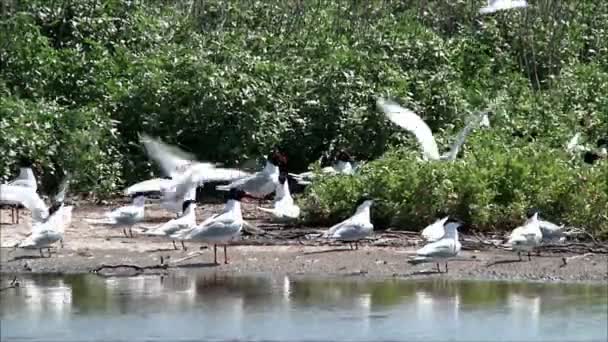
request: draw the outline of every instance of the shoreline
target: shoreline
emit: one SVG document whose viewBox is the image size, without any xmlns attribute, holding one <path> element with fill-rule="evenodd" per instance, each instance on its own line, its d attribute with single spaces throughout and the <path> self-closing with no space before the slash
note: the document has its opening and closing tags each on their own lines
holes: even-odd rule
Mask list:
<svg viewBox="0 0 608 342">
<path fill-rule="evenodd" d="M 40 258 L 38 250 L 14 250 L 11 246 L 30 232 L 29 212 L 23 212 L 20 225 L 0 224 L 0 274 L 21 276 L 29 274 L 84 274 L 99 269 L 97 274 L 104 276 L 125 276 L 143 274 L 161 274 L 190 271 L 239 275 L 260 274 L 326 277 L 353 277 L 409 279 L 415 280 L 430 279 L 520 281 L 574 283 L 608 283 L 608 245 L 601 245 L 600 253 L 587 253 L 584 248 L 544 248 L 540 257 L 533 255 L 530 262 L 525 255 L 522 262 L 517 261 L 517 253 L 476 243 L 471 239 L 460 238 L 464 248 L 458 257 L 448 261 L 449 273 L 436 273 L 434 262 L 414 265 L 407 262 L 409 256 L 422 246 L 416 232 L 376 232 L 371 240 L 363 242 L 359 250 L 349 250 L 349 245 L 315 238 L 323 228 L 289 228 L 269 223 L 268 216 L 254 209 L 257 204 L 247 203 L 243 209 L 244 218 L 257 228 L 245 230 L 240 239 L 227 248 L 230 265 L 223 264 L 223 248 L 218 248 L 218 266 L 213 264 L 213 248 L 186 241 L 187 251 L 173 249 L 171 240 L 160 237 L 147 237 L 136 234 L 135 238 L 125 238 L 120 230 L 103 227 L 93 227 L 84 222 L 84 218 L 98 217 L 111 207 L 94 205 L 79 205 L 74 211 L 72 225 L 65 231 L 64 248 L 56 247 L 51 258 Z M 157 204 L 148 204 L 146 208 L 146 226 L 164 223 L 173 216 L 159 208 Z M 203 204 L 197 210 L 197 222 L 220 210 L 224 204 Z M 2 210 L 2 218 L 8 218 L 8 210 Z"/>
</svg>

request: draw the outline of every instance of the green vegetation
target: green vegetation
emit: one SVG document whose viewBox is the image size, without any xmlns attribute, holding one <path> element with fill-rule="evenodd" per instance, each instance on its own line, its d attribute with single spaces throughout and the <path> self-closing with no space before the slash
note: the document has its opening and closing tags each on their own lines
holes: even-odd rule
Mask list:
<svg viewBox="0 0 608 342">
<path fill-rule="evenodd" d="M 137 140 L 137 132 L 146 132 L 194 152 L 199 158 L 234 165 L 265 153 L 277 143 L 285 148 L 293 171 L 302 170 L 330 148 L 348 147 L 358 159 L 373 160 L 359 178 L 332 178 L 314 185 L 302 201 L 318 221 L 343 217 L 359 192 L 369 191 L 391 201 L 377 211 L 380 222 L 420 227 L 445 208 L 453 211 L 480 229 L 512 227 L 528 205 L 540 207 L 552 219 L 608 232 L 607 162 L 589 168 L 563 154 L 563 145 L 576 132 L 583 133 L 583 141 L 592 144 L 608 131 L 608 2 L 536 0 L 529 9 L 509 11 L 482 17 L 475 14 L 484 1 L 265 1 L 11 0 L 0 5 L 0 176 L 5 179 L 14 173 L 19 155 L 35 159 L 36 174 L 43 175 L 43 189 L 57 182 L 59 170 L 71 170 L 76 177 L 75 190 L 108 194 L 153 172 Z M 375 108 L 375 96 L 390 96 L 419 113 L 435 132 L 440 146 L 444 146 L 462 125 L 469 111 L 492 107 L 492 130 L 476 131 L 466 145 L 462 160 L 452 163 L 416 163 L 417 147 L 412 137 L 390 123 Z"/>
</svg>

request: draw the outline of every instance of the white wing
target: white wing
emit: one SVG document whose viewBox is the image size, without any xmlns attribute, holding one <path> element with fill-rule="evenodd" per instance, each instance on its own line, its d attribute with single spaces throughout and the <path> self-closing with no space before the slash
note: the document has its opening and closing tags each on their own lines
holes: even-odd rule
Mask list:
<svg viewBox="0 0 608 342">
<path fill-rule="evenodd" d="M 33 189 L 26 187 L 4 184 L 0 184 L 0 201 L 6 202 L 17 203 L 21 204 L 32 212 L 32 218 L 36 221 L 42 221 L 48 217 L 48 208 L 44 202 L 37 193 Z"/>
<path fill-rule="evenodd" d="M 445 158 L 447 160 L 455 160 L 460 149 L 464 143 L 467 137 L 473 130 L 475 128 L 480 125 L 484 118 L 487 118 L 487 113 L 483 112 L 479 112 L 474 114 L 470 116 L 466 125 L 460 132 L 453 143 L 449 152 Z"/>
<path fill-rule="evenodd" d="M 126 195 L 131 195 L 136 193 L 147 192 L 161 192 L 173 186 L 174 181 L 170 179 L 155 178 L 149 180 L 143 181 L 135 184 L 126 189 L 125 192 Z"/>
<path fill-rule="evenodd" d="M 9 182 L 8 185 L 22 186 L 32 188 L 35 192 L 37 189 L 37 184 L 35 176 L 31 168 L 21 168 L 20 171 L 19 175 L 14 180 Z"/>
<path fill-rule="evenodd" d="M 488 6 L 482 7 L 479 11 L 480 14 L 488 14 L 493 13 L 500 10 L 506 10 L 510 9 L 527 7 L 527 1 L 523 0 L 488 0 Z"/>
<path fill-rule="evenodd" d="M 444 258 L 454 256 L 457 254 L 457 249 L 455 245 L 455 241 L 452 239 L 443 239 L 438 241 L 427 244 L 420 249 L 415 253 L 419 256 L 430 258 Z"/>
<path fill-rule="evenodd" d="M 197 163 L 191 167 L 195 181 L 200 182 L 221 182 L 232 181 L 247 177 L 252 174 L 238 169 L 228 168 L 221 168 L 215 167 L 215 165 L 211 163 Z"/>
<path fill-rule="evenodd" d="M 437 160 L 440 158 L 437 145 L 431 130 L 425 122 L 416 114 L 412 111 L 404 108 L 393 102 L 381 99 L 377 99 L 377 105 L 382 112 L 393 122 L 404 129 L 414 134 L 422 148 L 424 156 L 428 159 L 433 160 Z"/>
<path fill-rule="evenodd" d="M 445 234 L 445 230 L 444 225 L 448 218 L 446 217 L 436 221 L 422 230 L 421 234 L 424 239 L 431 242 L 440 240 Z"/>
<path fill-rule="evenodd" d="M 161 169 L 166 176 L 174 176 L 175 174 L 183 172 L 195 159 L 194 155 L 186 152 L 174 146 L 169 145 L 157 139 L 155 139 L 143 133 L 140 138 L 140 139 L 144 146 L 149 157 L 158 163 Z"/>
</svg>

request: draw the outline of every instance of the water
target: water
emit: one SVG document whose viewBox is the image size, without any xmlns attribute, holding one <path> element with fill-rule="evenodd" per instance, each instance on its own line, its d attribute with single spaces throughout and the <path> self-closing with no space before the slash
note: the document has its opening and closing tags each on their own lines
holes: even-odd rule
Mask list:
<svg viewBox="0 0 608 342">
<path fill-rule="evenodd" d="M 90 275 L 56 277 L 38 276 L 21 280 L 21 288 L 3 291 L 0 295 L 1 341 L 102 341 L 267 340 L 284 341 L 337 340 L 360 341 L 364 340 L 477 341 L 501 340 L 506 341 L 584 341 L 608 339 L 608 287 L 595 285 L 568 285 L 525 283 L 456 281 L 420 281 L 285 277 L 198 275 L 190 273 L 165 277 L 103 278 Z"/>
</svg>

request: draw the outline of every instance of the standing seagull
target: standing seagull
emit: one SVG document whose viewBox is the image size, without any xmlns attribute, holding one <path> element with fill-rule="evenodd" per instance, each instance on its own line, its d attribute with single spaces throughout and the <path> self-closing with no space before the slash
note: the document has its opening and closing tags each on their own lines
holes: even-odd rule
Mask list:
<svg viewBox="0 0 608 342">
<path fill-rule="evenodd" d="M 37 190 L 37 182 L 34 174 L 31 168 L 31 163 L 24 161 L 22 161 L 18 176 L 13 180 L 7 183 L 7 185 L 25 187 L 36 192 Z M 19 223 L 19 207 L 20 203 L 7 201 L 1 201 L 5 204 L 9 204 L 11 207 L 11 223 Z"/>
<path fill-rule="evenodd" d="M 193 200 L 186 200 L 183 204 L 183 215 L 178 218 L 169 221 L 159 226 L 150 228 L 151 227 L 143 227 L 145 235 L 154 236 L 169 236 L 181 230 L 190 230 L 196 226 L 196 214 L 195 216 L 196 202 Z M 178 249 L 175 243 L 175 240 L 172 240 L 174 249 Z M 184 250 L 187 250 L 182 239 L 181 243 Z"/>
<path fill-rule="evenodd" d="M 264 169 L 251 176 L 237 180 L 227 185 L 217 186 L 216 189 L 226 191 L 232 189 L 237 189 L 242 190 L 251 196 L 260 199 L 275 191 L 281 168 L 286 166 L 286 157 L 278 151 L 274 151 L 267 160 Z"/>
<path fill-rule="evenodd" d="M 479 11 L 480 14 L 490 14 L 502 10 L 506 10 L 518 8 L 524 8 L 528 6 L 528 5 L 526 0 L 488 0 L 488 5 L 481 8 Z"/>
<path fill-rule="evenodd" d="M 357 203 L 357 208 L 355 214 L 349 218 L 331 227 L 322 237 L 348 242 L 351 249 L 353 248 L 352 243 L 353 241 L 355 245 L 355 249 L 358 249 L 358 241 L 370 235 L 373 231 L 373 225 L 370 219 L 370 208 L 373 204 L 373 200 L 366 196 L 362 196 Z"/>
<path fill-rule="evenodd" d="M 145 195 L 138 193 L 133 195 L 133 200 L 132 204 L 115 209 L 105 215 L 107 217 L 100 219 L 85 219 L 86 222 L 93 224 L 109 225 L 118 228 L 122 227 L 124 235 L 128 238 L 127 227 L 129 231 L 130 237 L 133 237 L 132 226 L 144 220 L 145 202 Z"/>
<path fill-rule="evenodd" d="M 242 229 L 243 221 L 241 210 L 241 199 L 247 195 L 244 191 L 236 189 L 231 189 L 228 195 L 228 200 L 222 213 L 211 216 L 199 225 L 192 229 L 181 230 L 171 236 L 171 238 L 179 240 L 185 240 L 200 241 L 214 245 L 214 263 L 218 266 L 217 257 L 217 244 L 223 244 L 224 248 L 224 263 L 228 264 L 227 249 L 228 242 L 237 236 Z"/>
<path fill-rule="evenodd" d="M 461 242 L 460 244 L 457 230 L 463 223 L 455 219 L 449 218 L 445 226 L 445 235 L 440 239 L 424 246 L 416 252 L 416 257 L 408 262 L 415 264 L 425 262 L 430 262 L 435 261 L 436 263 L 438 273 L 442 273 L 438 260 L 445 260 L 445 273 L 448 273 L 448 266 L 447 259 L 457 256 L 461 249 Z"/>
<path fill-rule="evenodd" d="M 543 238 L 538 217 L 538 212 L 533 212 L 532 216 L 521 226 L 514 229 L 510 235 L 508 242 L 512 247 L 513 250 L 518 252 L 519 261 L 522 261 L 521 252 L 524 251 L 528 253 L 528 259 L 530 262 L 531 258 L 530 251 L 541 244 L 542 238 Z"/>
<path fill-rule="evenodd" d="M 292 221 L 298 218 L 300 213 L 300 208 L 295 204 L 290 192 L 286 175 L 283 172 L 279 177 L 279 183 L 276 188 L 275 200 L 273 208 L 266 208 L 258 207 L 259 210 L 270 213 L 275 221 L 282 222 L 287 222 Z"/>
<path fill-rule="evenodd" d="M 479 112 L 470 116 L 467 123 L 461 132 L 457 136 L 448 153 L 441 155 L 440 156 L 436 142 L 428 125 L 416 114 L 412 111 L 402 107 L 394 102 L 379 98 L 377 101 L 378 108 L 394 123 L 406 130 L 414 134 L 422 148 L 424 158 L 430 160 L 446 160 L 450 161 L 455 160 L 460 149 L 464 143 L 467 137 L 475 127 L 488 123 L 487 112 Z"/>
</svg>

